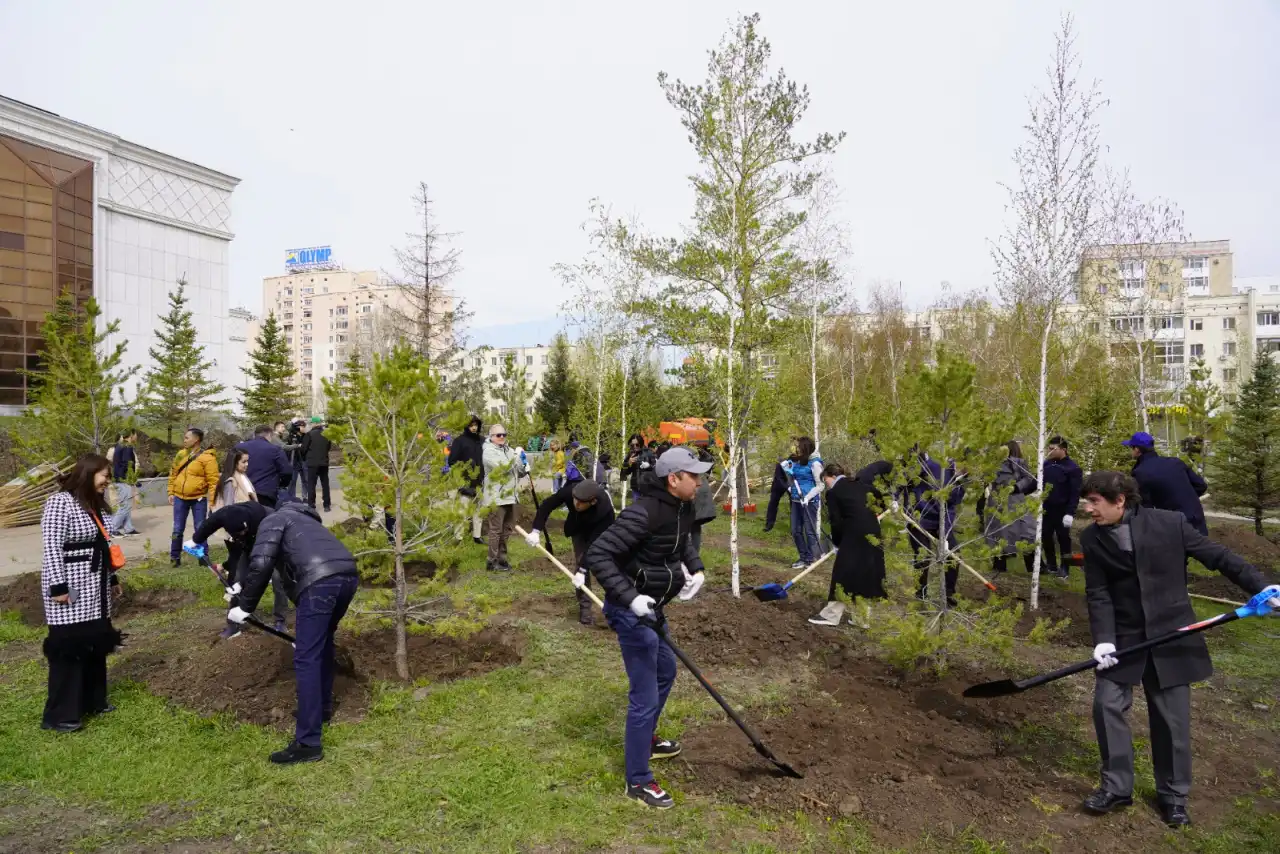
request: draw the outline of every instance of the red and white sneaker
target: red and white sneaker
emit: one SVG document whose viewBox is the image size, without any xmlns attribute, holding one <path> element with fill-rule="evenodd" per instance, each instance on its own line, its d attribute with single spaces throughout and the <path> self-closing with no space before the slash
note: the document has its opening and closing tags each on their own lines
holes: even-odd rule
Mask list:
<svg viewBox="0 0 1280 854">
<path fill-rule="evenodd" d="M 670 795 L 654 782 L 642 785 L 626 784 L 626 796 L 653 808 L 663 810 L 673 808 L 674 802 Z"/>
</svg>

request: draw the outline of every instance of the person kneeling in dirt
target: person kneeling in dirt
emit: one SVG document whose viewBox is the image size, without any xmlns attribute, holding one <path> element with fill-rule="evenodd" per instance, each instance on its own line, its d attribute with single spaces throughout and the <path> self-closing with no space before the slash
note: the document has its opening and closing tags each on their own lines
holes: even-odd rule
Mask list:
<svg viewBox="0 0 1280 854">
<path fill-rule="evenodd" d="M 280 764 L 321 760 L 321 725 L 331 717 L 335 658 L 334 634 L 358 587 L 357 563 L 351 552 L 323 525 L 317 510 L 297 502 L 287 502 L 260 523 L 248 566 L 241 579 L 241 591 L 232 600 L 227 619 L 239 625 L 254 611 L 274 571 L 279 570 L 289 598 L 296 604 L 296 636 L 294 662 L 297 685 L 297 716 L 294 739 L 286 749 L 271 754 L 271 761 Z"/>
<path fill-rule="evenodd" d="M 605 488 L 599 484 L 584 478 L 573 463 L 566 463 L 565 483 L 558 491 L 541 501 L 526 540 L 530 548 L 540 547 L 542 534 L 552 511 L 561 506 L 568 506 L 568 513 L 564 526 L 564 534 L 572 540 L 577 571 L 575 577 L 580 623 L 589 626 L 594 625 L 591 601 L 583 590 L 591 584 L 583 563 L 590 545 L 615 521 L 615 512 Z"/>
<path fill-rule="evenodd" d="M 225 541 L 229 556 L 222 568 L 228 589 L 228 599 L 238 593 L 242 586 L 236 581 L 241 567 L 252 551 L 260 524 L 273 510 L 256 502 L 241 502 L 220 507 L 199 526 L 191 539 L 184 543 L 184 548 L 197 547 L 207 548 L 208 539 L 221 529 L 230 538 Z M 288 598 L 278 572 L 272 574 L 274 628 L 285 632 Z M 241 631 L 241 626 L 228 620 L 227 625 L 220 634 L 220 639 L 227 640 L 237 637 Z"/>
<path fill-rule="evenodd" d="M 676 658 L 670 647 L 661 641 L 655 627 L 664 620 L 662 608 L 678 594 L 683 601 L 692 598 L 702 586 L 704 566 L 690 539 L 694 516 L 691 504 L 702 476 L 711 466 L 697 460 L 688 449 L 676 447 L 661 455 L 653 468 L 655 477 L 644 484 L 638 502 L 624 509 L 612 526 L 602 533 L 586 552 L 585 565 L 606 591 L 605 617 L 617 635 L 630 686 L 625 738 L 626 795 L 654 808 L 670 809 L 674 800 L 656 783 L 648 765 L 651 758 L 669 758 L 680 754 L 680 744 L 656 737 L 656 725 L 676 676 Z"/>
<path fill-rule="evenodd" d="M 1189 556 L 1218 571 L 1251 595 L 1265 590 L 1280 598 L 1280 585 L 1269 585 L 1263 575 L 1240 557 L 1202 535 L 1182 513 L 1139 506 L 1139 485 L 1133 477 L 1114 471 L 1100 471 L 1086 477 L 1081 492 L 1093 523 L 1082 534 L 1088 613 L 1097 664 L 1093 714 L 1101 761 L 1101 786 L 1082 803 L 1086 811 L 1101 815 L 1131 805 L 1134 777 L 1132 737 L 1126 718 L 1132 703 L 1133 686 L 1141 681 L 1148 705 L 1156 795 L 1164 822 L 1172 828 L 1190 825 L 1186 804 L 1192 779 L 1191 684 L 1209 679 L 1213 671 L 1205 639 L 1198 634 L 1171 641 L 1141 654 L 1117 656 L 1116 651 L 1195 623 L 1198 619 L 1187 593 L 1186 561 Z"/>
</svg>

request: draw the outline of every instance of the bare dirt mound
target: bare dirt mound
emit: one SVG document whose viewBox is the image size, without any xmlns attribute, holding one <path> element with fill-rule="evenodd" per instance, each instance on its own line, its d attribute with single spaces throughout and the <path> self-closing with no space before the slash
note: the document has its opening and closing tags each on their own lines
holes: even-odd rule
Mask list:
<svg viewBox="0 0 1280 854">
<path fill-rule="evenodd" d="M 291 726 L 296 700 L 292 647 L 282 641 L 248 627 L 233 641 L 214 641 L 223 623 L 220 618 L 205 616 L 168 642 L 135 652 L 125 651 L 111 676 L 144 682 L 151 691 L 200 714 L 229 713 L 240 721 L 264 725 Z M 489 628 L 464 639 L 413 634 L 409 639 L 409 667 L 412 678 L 445 681 L 477 675 L 520 662 L 526 642 L 518 630 Z M 334 693 L 336 721 L 358 720 L 367 712 L 373 679 L 395 679 L 394 642 L 390 629 L 357 634 L 339 633 Z"/>
<path fill-rule="evenodd" d="M 123 595 L 116 605 L 115 621 L 122 622 L 149 613 L 164 610 L 172 610 L 197 601 L 197 594 L 189 590 L 158 588 L 134 589 L 126 579 L 122 584 Z M 0 586 L 0 612 L 12 611 L 18 613 L 23 623 L 37 628 L 46 625 L 39 573 L 27 573 L 16 577 L 12 582 Z"/>
<path fill-rule="evenodd" d="M 1210 538 L 1248 560 L 1256 567 L 1264 572 L 1273 573 L 1280 567 L 1280 546 L 1266 538 L 1256 534 L 1248 524 L 1215 520 L 1211 520 Z"/>
<path fill-rule="evenodd" d="M 45 626 L 45 618 L 42 593 L 40 586 L 40 573 L 24 573 L 13 578 L 13 580 L 0 585 L 0 612 L 17 612 L 23 623 L 32 626 Z"/>
<path fill-rule="evenodd" d="M 699 665 L 757 666 L 761 664 L 786 661 L 802 661 L 841 655 L 849 646 L 848 636 L 841 632 L 822 633 L 805 620 L 821 607 L 821 602 L 793 593 L 783 600 L 772 602 L 760 602 L 751 593 L 744 593 L 742 599 L 734 599 L 728 591 L 714 590 L 703 593 L 689 603 L 674 602 L 665 608 L 672 639 Z"/>
</svg>

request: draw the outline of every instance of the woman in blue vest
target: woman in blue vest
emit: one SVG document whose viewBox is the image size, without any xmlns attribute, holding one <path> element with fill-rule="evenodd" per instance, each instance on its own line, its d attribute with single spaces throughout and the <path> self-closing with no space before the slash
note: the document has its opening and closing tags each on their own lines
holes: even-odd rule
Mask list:
<svg viewBox="0 0 1280 854">
<path fill-rule="evenodd" d="M 786 478 L 787 488 L 791 511 L 791 533 L 800 558 L 791 568 L 801 569 L 809 565 L 820 556 L 821 549 L 819 528 L 820 508 L 820 495 L 823 490 L 823 464 L 812 437 L 800 436 L 793 441 L 791 456 L 780 462 L 779 467 Z"/>
</svg>

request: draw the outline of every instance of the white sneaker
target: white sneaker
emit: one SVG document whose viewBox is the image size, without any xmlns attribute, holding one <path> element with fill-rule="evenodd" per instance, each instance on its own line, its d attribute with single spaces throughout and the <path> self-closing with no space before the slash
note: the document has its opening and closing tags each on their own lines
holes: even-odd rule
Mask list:
<svg viewBox="0 0 1280 854">
<path fill-rule="evenodd" d="M 793 570 L 801 570 L 806 568 L 808 564 L 802 560 L 798 560 L 792 564 L 790 568 Z"/>
<path fill-rule="evenodd" d="M 819 613 L 808 619 L 808 622 L 815 625 L 830 626 L 839 626 L 844 616 L 844 607 L 843 603 L 837 602 L 829 602 Z"/>
</svg>

